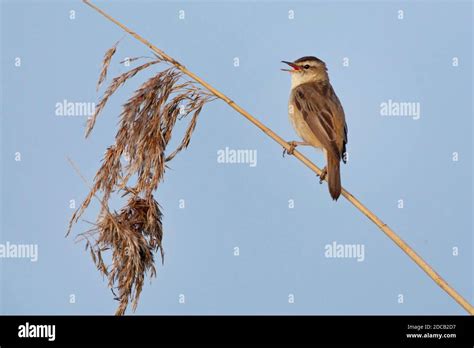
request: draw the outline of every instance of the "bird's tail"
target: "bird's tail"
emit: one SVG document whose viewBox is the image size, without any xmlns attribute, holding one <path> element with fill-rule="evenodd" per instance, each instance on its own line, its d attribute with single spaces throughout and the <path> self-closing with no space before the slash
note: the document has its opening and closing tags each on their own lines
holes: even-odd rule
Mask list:
<svg viewBox="0 0 474 348">
<path fill-rule="evenodd" d="M 328 154 L 327 159 L 327 179 L 329 191 L 331 196 L 333 200 L 337 200 L 341 193 L 340 165 L 340 160 L 335 156 Z"/>
</svg>

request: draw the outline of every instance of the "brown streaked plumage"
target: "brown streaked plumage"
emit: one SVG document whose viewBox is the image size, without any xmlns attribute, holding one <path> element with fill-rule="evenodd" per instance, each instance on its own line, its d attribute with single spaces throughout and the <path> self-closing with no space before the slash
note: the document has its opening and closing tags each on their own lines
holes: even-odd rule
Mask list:
<svg viewBox="0 0 474 348">
<path fill-rule="evenodd" d="M 326 65 L 323 61 L 315 57 L 307 56 L 292 62 L 283 62 L 291 66 L 294 70 L 289 70 L 292 74 L 292 85 L 289 103 L 289 116 L 294 129 L 304 142 L 299 144 L 314 146 L 323 150 L 327 161 L 327 166 L 323 172 L 322 180 L 326 174 L 331 197 L 336 201 L 341 192 L 340 169 L 340 160 L 345 161 L 345 157 L 347 138 L 347 127 L 343 108 L 329 81 Z"/>
</svg>

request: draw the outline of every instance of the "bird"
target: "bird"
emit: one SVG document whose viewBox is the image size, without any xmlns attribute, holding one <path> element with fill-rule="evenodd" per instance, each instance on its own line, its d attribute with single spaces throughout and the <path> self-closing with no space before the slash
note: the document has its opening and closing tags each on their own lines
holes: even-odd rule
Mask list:
<svg viewBox="0 0 474 348">
<path fill-rule="evenodd" d="M 292 154 L 297 145 L 311 146 L 322 150 L 325 156 L 326 164 L 320 176 L 320 184 L 327 178 L 329 192 L 333 200 L 337 200 L 341 193 L 340 165 L 341 159 L 345 164 L 347 159 L 346 148 L 348 131 L 343 107 L 330 82 L 325 61 L 313 56 L 305 56 L 292 62 L 281 61 L 291 67 L 291 69 L 280 69 L 291 73 L 291 89 L 288 106 L 288 112 L 290 121 L 297 134 L 303 141 L 291 141 L 289 150 L 284 149 L 284 153 Z"/>
</svg>

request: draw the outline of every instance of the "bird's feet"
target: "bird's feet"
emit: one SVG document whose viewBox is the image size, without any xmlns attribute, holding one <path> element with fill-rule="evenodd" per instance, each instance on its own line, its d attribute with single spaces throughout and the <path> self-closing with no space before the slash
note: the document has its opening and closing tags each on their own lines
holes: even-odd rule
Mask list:
<svg viewBox="0 0 474 348">
<path fill-rule="evenodd" d="M 284 158 L 285 154 L 293 155 L 293 153 L 296 147 L 299 146 L 308 146 L 312 145 L 308 143 L 303 141 L 289 141 L 288 143 L 290 147 L 289 149 L 284 148 L 282 156 L 283 156 Z"/>
<path fill-rule="evenodd" d="M 284 158 L 285 154 L 292 155 L 293 155 L 295 149 L 298 145 L 298 142 L 294 141 L 293 141 L 288 142 L 288 143 L 290 147 L 289 149 L 284 148 L 283 151 L 282 155 Z"/>
<path fill-rule="evenodd" d="M 322 184 L 325 179 L 327 175 L 327 167 L 324 167 L 320 175 L 319 174 L 320 179 L 319 183 Z"/>
</svg>

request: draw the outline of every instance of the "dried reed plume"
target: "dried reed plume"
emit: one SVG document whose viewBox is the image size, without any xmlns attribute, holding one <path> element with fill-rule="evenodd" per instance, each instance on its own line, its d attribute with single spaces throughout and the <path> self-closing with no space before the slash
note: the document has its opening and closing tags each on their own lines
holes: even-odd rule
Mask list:
<svg viewBox="0 0 474 348">
<path fill-rule="evenodd" d="M 161 249 L 161 232 L 160 213 L 151 193 L 157 186 L 164 173 L 164 162 L 171 159 L 180 151 L 188 145 L 200 111 L 203 105 L 213 98 L 219 98 L 287 150 L 291 148 L 290 144 L 225 95 L 151 43 L 88 1 L 82 1 L 149 48 L 157 56 L 157 60 L 147 63 L 151 65 L 161 61 L 173 65 L 145 83 L 124 107 L 119 131 L 116 138 L 116 144 L 108 150 L 102 167 L 96 175 L 94 186 L 86 200 L 73 217 L 72 221 L 77 221 L 98 191 L 102 190 L 105 197 L 96 230 L 99 236 L 94 255 L 101 256 L 96 252 L 110 247 L 118 254 L 109 273 L 109 282 L 113 284 L 118 281 L 121 305 L 117 313 L 122 315 L 131 297 L 135 307 L 143 281 L 143 274 L 149 270 L 154 273 L 152 254 L 141 254 L 136 251 Z M 416 263 L 431 279 L 464 308 L 469 314 L 474 314 L 474 307 L 453 288 L 422 258 L 387 225 L 357 199 L 346 190 L 342 188 L 342 195 L 372 222 Z M 188 126 L 187 132 L 178 148 L 165 159 L 163 154 L 176 121 L 178 104 L 183 101 L 188 103 L 187 113 L 195 112 Z M 123 190 L 132 197 L 127 206 L 112 219 L 106 203 L 113 189 Z M 109 87 L 87 129 L 87 135 L 94 125 L 95 119 L 111 94 L 131 76 L 123 76 L 115 79 Z M 292 155 L 317 174 L 321 175 L 321 169 L 295 149 Z M 125 178 L 121 172 L 122 168 L 120 159 L 126 150 L 130 155 L 131 161 L 125 168 Z M 135 249 L 134 256 L 121 255 L 124 245 L 132 244 Z M 126 185 L 132 173 L 138 173 L 139 177 L 136 185 L 130 189 Z M 199 85 L 188 82 L 179 85 L 177 81 L 181 78 L 183 73 Z M 98 266 L 105 275 L 108 270 L 102 261 L 98 261 Z M 126 220 L 124 216 L 129 216 L 133 224 Z M 146 236 L 155 238 L 148 241 Z M 147 67 L 141 67 L 135 68 L 141 70 Z M 132 237 L 140 235 L 144 238 Z"/>
<path fill-rule="evenodd" d="M 108 68 L 110 64 L 112 58 L 116 51 L 117 46 L 119 42 L 118 40 L 109 50 L 107 50 L 104 56 L 102 67 L 96 89 L 98 91 L 101 85 L 105 80 L 107 75 Z"/>
<path fill-rule="evenodd" d="M 215 97 L 199 88 L 195 83 L 183 79 L 183 74 L 173 66 L 168 66 L 144 82 L 123 106 L 119 126 L 115 139 L 115 143 L 106 150 L 102 165 L 96 175 L 90 192 L 71 219 L 68 232 L 84 213 L 94 196 L 101 201 L 101 210 L 93 229 L 79 235 L 86 240 L 86 248 L 90 250 L 92 258 L 98 269 L 103 275 L 108 277 L 109 285 L 112 289 L 117 288 L 119 304 L 116 314 L 123 315 L 130 301 L 132 301 L 132 310 L 136 309 L 146 273 L 155 276 L 154 253 L 160 250 L 163 263 L 162 237 L 163 233 L 160 207 L 153 195 L 163 177 L 167 163 L 188 146 L 200 113 L 204 105 Z M 155 64 L 166 63 L 158 56 L 151 61 L 140 65 L 114 78 L 106 90 L 87 126 L 86 137 L 91 133 L 97 118 L 106 105 L 110 97 L 127 81 L 143 70 Z M 176 149 L 165 155 L 176 122 L 191 114 L 191 119 L 181 142 Z M 110 213 L 109 201 L 113 194 L 119 192 L 128 197 L 126 205 L 118 212 Z M 98 86 L 103 82 L 117 45 L 115 45 L 105 53 Z M 112 254 L 112 263 L 108 266 L 104 263 L 103 253 L 109 250 Z M 134 183 L 128 183 L 135 174 L 137 179 Z M 97 198 L 100 192 L 103 198 Z"/>
</svg>

